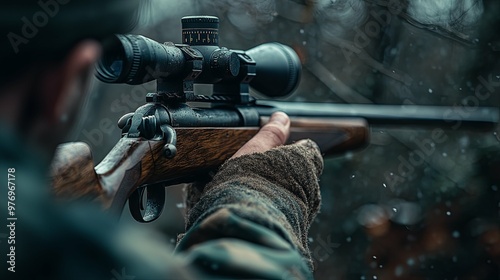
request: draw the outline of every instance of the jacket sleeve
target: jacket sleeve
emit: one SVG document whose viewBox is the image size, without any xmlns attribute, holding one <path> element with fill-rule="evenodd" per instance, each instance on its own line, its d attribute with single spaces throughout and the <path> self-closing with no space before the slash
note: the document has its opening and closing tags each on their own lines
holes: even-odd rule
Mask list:
<svg viewBox="0 0 500 280">
<path fill-rule="evenodd" d="M 184 254 L 188 262 L 193 264 L 208 274 L 232 277 L 254 278 L 293 279 L 312 278 L 312 262 L 308 246 L 308 230 L 320 207 L 320 195 L 318 179 L 323 167 L 323 160 L 315 143 L 309 140 L 304 143 L 278 147 L 266 152 L 242 156 L 228 161 L 223 165 L 213 179 L 202 191 L 199 199 L 187 213 L 186 233 L 180 240 L 176 250 Z"/>
</svg>

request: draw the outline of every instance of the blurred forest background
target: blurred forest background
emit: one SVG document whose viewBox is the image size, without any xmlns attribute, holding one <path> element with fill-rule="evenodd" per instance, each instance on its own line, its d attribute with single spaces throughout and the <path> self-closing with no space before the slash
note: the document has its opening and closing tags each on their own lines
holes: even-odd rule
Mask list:
<svg viewBox="0 0 500 280">
<path fill-rule="evenodd" d="M 443 113 L 443 117 L 454 115 L 463 117 L 483 106 L 500 107 L 500 1 L 494 0 L 183 0 L 144 0 L 140 23 L 133 32 L 161 42 L 169 41 L 181 43 L 181 17 L 188 15 L 214 15 L 220 18 L 220 45 L 234 49 L 246 50 L 264 42 L 277 41 L 293 47 L 303 62 L 303 75 L 299 88 L 284 100 L 306 102 L 442 105 L 453 106 L 454 110 Z M 323 198 L 322 209 L 310 231 L 310 245 L 316 265 L 315 278 L 323 279 L 500 279 L 500 127 L 488 132 L 464 130 L 458 122 L 452 129 L 401 127 L 395 128 L 373 127 L 371 143 L 366 149 L 327 159 L 320 184 Z M 115 124 L 120 117 L 144 104 L 146 93 L 155 91 L 155 83 L 135 86 L 104 84 L 96 81 L 87 111 L 75 138 L 91 145 L 96 163 L 100 161 L 119 139 L 121 133 Z M 183 201 L 182 185 L 169 189 L 166 209 L 160 220 L 147 226 L 157 227 L 166 232 L 174 244 L 176 234 L 183 232 Z M 122 220 L 128 222 L 132 219 L 125 213 Z"/>
</svg>

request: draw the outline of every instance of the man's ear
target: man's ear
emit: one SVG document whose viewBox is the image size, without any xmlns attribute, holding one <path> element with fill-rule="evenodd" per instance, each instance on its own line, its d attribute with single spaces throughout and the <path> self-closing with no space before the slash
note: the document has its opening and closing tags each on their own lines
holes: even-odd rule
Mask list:
<svg viewBox="0 0 500 280">
<path fill-rule="evenodd" d="M 46 104 L 47 111 L 45 113 L 51 123 L 55 124 L 65 120 L 74 118 L 78 108 L 85 99 L 88 81 L 93 71 L 94 64 L 100 56 L 101 48 L 98 42 L 90 40 L 86 40 L 76 44 L 63 61 L 47 73 L 43 82 L 44 86 L 42 90 Z"/>
</svg>

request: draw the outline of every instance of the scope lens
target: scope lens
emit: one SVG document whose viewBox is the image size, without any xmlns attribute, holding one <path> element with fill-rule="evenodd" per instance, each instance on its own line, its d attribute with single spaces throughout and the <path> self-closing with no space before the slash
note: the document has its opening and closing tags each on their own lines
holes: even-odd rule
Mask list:
<svg viewBox="0 0 500 280">
<path fill-rule="evenodd" d="M 115 35 L 103 42 L 103 54 L 97 66 L 97 77 L 101 80 L 105 82 L 111 83 L 119 81 L 121 76 L 124 74 L 125 60 L 126 57 L 122 42 Z"/>
<path fill-rule="evenodd" d="M 121 60 L 115 60 L 109 67 L 110 70 L 114 76 L 119 76 L 122 71 L 123 63 L 123 61 Z"/>
<path fill-rule="evenodd" d="M 101 62 L 101 66 L 108 76 L 113 77 L 119 77 L 122 72 L 124 63 L 122 59 L 118 56 L 114 58 L 107 57 L 103 60 Z"/>
</svg>

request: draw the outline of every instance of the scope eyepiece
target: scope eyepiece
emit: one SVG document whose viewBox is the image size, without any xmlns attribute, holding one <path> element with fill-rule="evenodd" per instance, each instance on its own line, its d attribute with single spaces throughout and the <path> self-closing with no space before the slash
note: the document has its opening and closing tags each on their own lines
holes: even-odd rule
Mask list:
<svg viewBox="0 0 500 280">
<path fill-rule="evenodd" d="M 142 84 L 160 78 L 165 78 L 173 74 L 180 73 L 184 70 L 185 59 L 180 49 L 172 45 L 162 44 L 140 35 L 114 35 L 103 42 L 103 55 L 97 65 L 97 71 L 96 75 L 99 80 L 108 83 L 113 83 Z"/>
<path fill-rule="evenodd" d="M 104 82 L 111 83 L 125 83 L 131 66 L 128 62 L 127 56 L 131 54 L 132 45 L 127 43 L 123 44 L 121 41 L 122 35 L 117 35 L 111 37 L 107 39 L 103 42 L 103 54 L 97 65 L 96 69 L 97 71 L 96 75 L 98 79 Z M 129 49 L 126 52 L 125 48 Z"/>
</svg>

